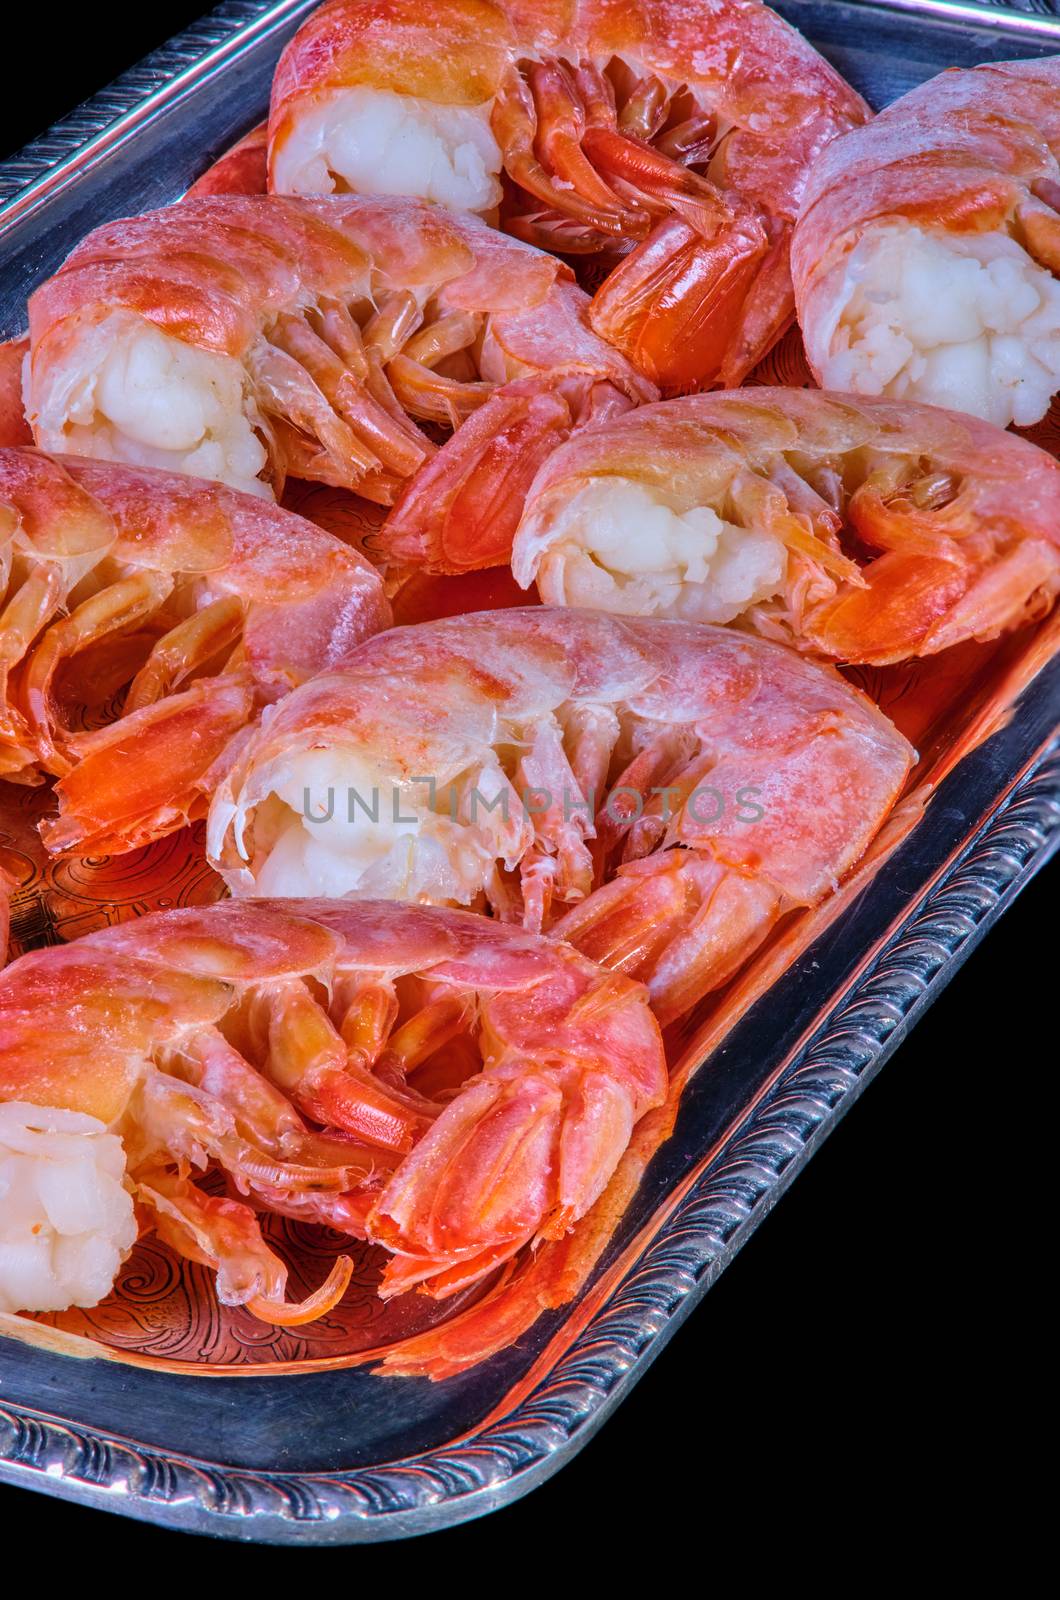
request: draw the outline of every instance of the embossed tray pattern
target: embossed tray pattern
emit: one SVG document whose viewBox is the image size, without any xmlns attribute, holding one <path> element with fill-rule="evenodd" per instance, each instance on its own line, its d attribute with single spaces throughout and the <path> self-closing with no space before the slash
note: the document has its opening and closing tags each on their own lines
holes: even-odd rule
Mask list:
<svg viewBox="0 0 1060 1600">
<path fill-rule="evenodd" d="M 673 1136 L 651 1159 L 623 1220 L 576 1304 L 543 1317 L 525 1340 L 478 1371 L 439 1386 L 381 1378 L 351 1361 L 414 1330 L 415 1299 L 388 1323 L 372 1293 L 376 1265 L 366 1249 L 344 1314 L 297 1336 L 218 1311 L 201 1269 L 183 1270 L 157 1242 L 143 1241 L 125 1268 L 119 1294 L 92 1312 L 38 1320 L 33 1342 L 0 1338 L 0 1478 L 175 1527 L 242 1538 L 321 1543 L 398 1537 L 472 1517 L 531 1489 L 588 1439 L 740 1247 L 972 947 L 1060 841 L 1060 665 L 1056 622 L 943 666 L 863 675 L 861 680 L 921 746 L 920 788 L 839 906 L 763 969 L 767 978 L 722 1016 L 698 1016 L 672 1045 L 686 1082 Z M 96 219 L 175 199 L 208 160 L 261 117 L 272 63 L 311 0 L 230 0 L 0 168 L 0 236 L 5 242 L 0 334 L 19 332 L 26 292 Z M 780 8 L 878 105 L 945 65 L 1060 49 L 1060 25 L 1048 0 L 1030 0 L 1018 13 L 940 0 L 891 0 L 885 5 L 796 0 Z M 0 803 L 0 853 L 22 882 L 12 928 L 20 949 L 162 905 L 210 900 L 219 891 L 193 833 L 116 860 L 47 864 L 35 846 L 36 796 L 26 793 Z M 277 1241 L 314 1281 L 336 1242 L 277 1221 Z M 791 334 L 757 375 L 760 381 L 807 382 L 800 341 Z M 957 725 L 946 717 L 958 682 L 983 708 Z M 1060 455 L 1060 413 L 1034 435 Z"/>
</svg>

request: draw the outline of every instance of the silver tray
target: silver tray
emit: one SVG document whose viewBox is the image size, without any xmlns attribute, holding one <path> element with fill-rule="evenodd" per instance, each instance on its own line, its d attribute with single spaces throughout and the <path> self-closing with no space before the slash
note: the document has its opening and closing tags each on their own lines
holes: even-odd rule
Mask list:
<svg viewBox="0 0 1060 1600">
<path fill-rule="evenodd" d="M 209 1382 L 188 1363 L 125 1365 L 102 1347 L 0 1337 L 0 1480 L 177 1528 L 244 1539 L 318 1544 L 394 1538 L 466 1520 L 519 1497 L 558 1469 L 596 1432 L 979 940 L 1060 842 L 1060 627 L 1054 622 L 1004 648 L 969 690 L 961 727 L 938 740 L 929 805 L 898 820 L 868 866 L 788 958 L 774 954 L 766 979 L 720 1022 L 707 1016 L 681 1043 L 692 1067 L 714 1046 L 683 1092 L 673 1134 L 654 1154 L 590 1280 L 575 1303 L 542 1317 L 526 1337 L 482 1367 L 441 1385 L 379 1378 L 364 1367 L 209 1369 Z M 176 199 L 207 163 L 262 117 L 275 58 L 315 0 L 229 0 L 0 168 L 0 337 L 21 332 L 26 294 L 92 225 Z M 877 107 L 944 67 L 1060 50 L 1060 20 L 1047 14 L 939 0 L 791 0 L 778 6 Z"/>
</svg>

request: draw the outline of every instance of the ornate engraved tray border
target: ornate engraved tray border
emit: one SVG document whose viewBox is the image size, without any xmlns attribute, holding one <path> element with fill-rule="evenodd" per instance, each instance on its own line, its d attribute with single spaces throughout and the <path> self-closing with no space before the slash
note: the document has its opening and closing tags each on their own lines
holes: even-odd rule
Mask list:
<svg viewBox="0 0 1060 1600">
<path fill-rule="evenodd" d="M 107 1425 L 62 1414 L 62 1396 L 79 1395 L 69 1411 L 93 1413 L 99 1363 L 0 1341 L 0 1479 L 189 1531 L 280 1542 L 335 1543 L 398 1537 L 465 1520 L 521 1495 L 551 1474 L 593 1434 L 705 1292 L 985 932 L 1060 843 L 1060 660 L 1055 657 L 1029 680 L 1010 711 L 945 780 L 930 809 L 931 828 L 914 827 L 836 926 L 864 955 L 851 971 L 828 934 L 786 974 L 775 991 L 783 1005 L 812 964 L 817 991 L 794 1009 L 813 1020 L 778 1049 L 776 1027 L 754 1006 L 732 1033 L 737 1051 L 781 1056 L 708 1152 L 699 1151 L 679 1183 L 670 1172 L 638 1229 L 620 1239 L 579 1301 L 547 1323 L 534 1360 L 514 1367 L 503 1398 L 466 1427 L 467 1380 L 442 1446 L 416 1447 L 416 1427 L 404 1429 L 408 1447 L 340 1469 L 294 1471 L 277 1464 L 223 1465 L 162 1444 L 137 1442 L 135 1422 L 118 1427 L 111 1406 Z M 312 0 L 229 0 L 0 168 L 0 238 L 10 237 L 0 289 L 0 333 L 16 333 L 27 288 L 64 255 L 92 219 L 176 198 L 201 164 L 256 120 L 269 67 Z M 780 6 L 880 103 L 933 69 L 941 32 L 955 59 L 980 59 L 969 39 L 998 57 L 1060 47 L 1060 19 L 941 0 L 781 1 Z M 384 1410 L 394 1385 L 361 1372 L 327 1373 L 327 1406 L 341 1404 L 343 1382 L 369 1383 Z M 123 1368 L 124 1385 L 153 1382 L 146 1433 L 166 1432 L 150 1409 L 168 1379 Z M 318 1409 L 321 1378 L 293 1379 Z M 210 94 L 224 72 L 226 94 Z M 94 171 L 106 168 L 102 196 Z"/>
</svg>

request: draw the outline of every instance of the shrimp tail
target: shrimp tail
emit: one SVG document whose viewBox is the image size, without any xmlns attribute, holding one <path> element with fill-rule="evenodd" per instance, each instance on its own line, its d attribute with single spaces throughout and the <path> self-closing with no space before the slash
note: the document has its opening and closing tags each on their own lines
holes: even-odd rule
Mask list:
<svg viewBox="0 0 1060 1600">
<path fill-rule="evenodd" d="M 197 681 L 190 689 L 135 712 L 109 727 L 67 741 L 77 764 L 55 785 L 60 814 L 41 823 L 40 833 L 50 852 L 115 853 L 131 851 L 204 815 L 208 803 L 200 784 L 206 771 L 221 758 L 229 741 L 248 723 L 253 705 L 252 686 L 239 677 Z"/>
<path fill-rule="evenodd" d="M 589 1261 L 581 1271 L 570 1271 L 564 1257 L 582 1243 L 580 1227 L 569 1241 L 544 1246 L 524 1262 L 506 1264 L 499 1277 L 472 1307 L 425 1333 L 404 1340 L 387 1353 L 376 1370 L 379 1375 L 391 1377 L 422 1377 L 442 1382 L 485 1361 L 523 1336 L 544 1312 L 567 1304 L 578 1292 L 593 1263 Z"/>
<path fill-rule="evenodd" d="M 688 1010 L 699 997 L 723 984 L 762 943 L 784 909 L 784 896 L 767 880 L 727 867 L 702 850 L 674 849 L 623 866 L 615 878 L 566 913 L 552 928 L 553 936 L 565 939 L 590 958 L 647 984 L 654 1011 L 663 1026 Z"/>
<path fill-rule="evenodd" d="M 1045 613 L 1060 588 L 1060 558 L 1054 540 L 1031 533 L 1015 538 L 999 524 L 994 532 L 995 547 L 989 560 L 968 559 L 960 539 L 931 538 L 930 518 L 914 509 L 886 506 L 879 496 L 863 487 L 851 500 L 850 519 L 865 543 L 884 548 L 862 571 L 863 587 L 842 586 L 834 599 L 811 609 L 804 622 L 806 638 L 818 649 L 838 659 L 859 660 L 881 665 L 906 659 L 913 649 L 921 656 L 932 655 L 970 638 L 983 643 Z"/>
<path fill-rule="evenodd" d="M 710 386 L 725 371 L 734 328 L 742 324 L 744 309 L 770 245 L 761 221 L 745 208 L 706 237 L 677 216 L 666 219 L 613 270 L 594 298 L 589 317 L 594 330 L 624 353 L 638 368 L 669 394 Z M 746 371 L 765 349 L 745 353 Z M 787 306 L 783 321 L 790 320 L 793 308 Z"/>
<path fill-rule="evenodd" d="M 376 1372 L 384 1376 L 417 1376 L 439 1381 L 458 1375 L 511 1345 L 531 1329 L 543 1313 L 569 1303 L 583 1290 L 627 1209 L 652 1157 L 672 1132 L 683 1084 L 680 1079 L 671 1079 L 664 1099 L 639 1120 L 629 1144 L 600 1197 L 563 1237 L 544 1242 L 535 1250 L 507 1263 L 473 1305 L 434 1328 L 404 1341 L 387 1353 Z"/>
<path fill-rule="evenodd" d="M 507 561 L 528 490 L 543 462 L 576 427 L 571 405 L 562 390 L 546 378 L 536 377 L 505 384 L 469 419 L 443 452 L 425 465 L 407 487 L 378 537 L 389 561 L 419 565 L 433 572 L 461 573 L 501 565 Z"/>
<path fill-rule="evenodd" d="M 488 1073 L 467 1088 L 446 1110 L 386 1186 L 369 1220 L 369 1236 L 396 1253 L 383 1287 L 383 1294 L 401 1293 L 410 1276 L 422 1275 L 424 1291 L 441 1298 L 464 1288 L 536 1238 L 561 1237 L 598 1197 L 629 1140 L 639 1103 L 631 1089 L 603 1070 L 528 1071 L 525 1064 L 510 1064 L 508 1077 Z"/>
</svg>

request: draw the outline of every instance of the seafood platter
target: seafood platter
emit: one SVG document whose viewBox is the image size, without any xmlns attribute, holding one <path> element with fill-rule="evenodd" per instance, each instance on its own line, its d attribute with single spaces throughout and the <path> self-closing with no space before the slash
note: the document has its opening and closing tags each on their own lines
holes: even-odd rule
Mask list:
<svg viewBox="0 0 1060 1600">
<path fill-rule="evenodd" d="M 588 1440 L 1060 836 L 1060 19 L 976 4 L 697 0 L 333 0 L 225 4 L 0 170 L 0 893 L 7 955 L 0 990 L 0 1475 L 7 1481 L 186 1530 L 288 1543 L 387 1539 L 470 1518 L 528 1491 Z"/>
</svg>

